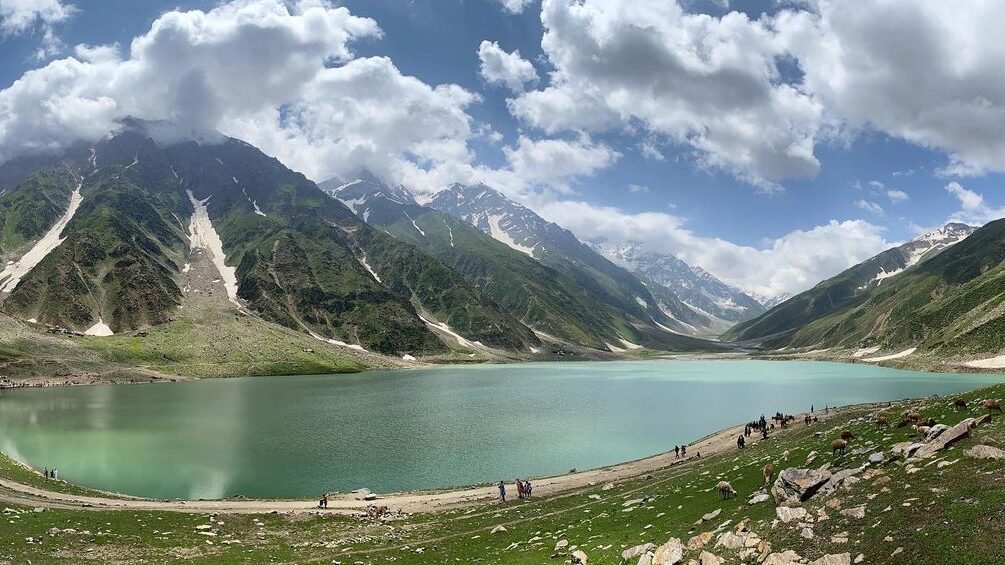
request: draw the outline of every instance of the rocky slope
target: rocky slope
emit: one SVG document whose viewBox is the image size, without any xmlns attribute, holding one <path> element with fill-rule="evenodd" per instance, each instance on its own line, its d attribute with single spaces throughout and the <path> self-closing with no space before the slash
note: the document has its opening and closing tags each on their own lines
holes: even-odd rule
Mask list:
<svg viewBox="0 0 1005 565">
<path fill-rule="evenodd" d="M 762 341 L 767 345 L 785 346 L 853 344 L 868 337 L 884 341 L 887 335 L 900 335 L 909 319 L 915 319 L 914 313 L 901 310 L 894 314 L 890 309 L 912 296 L 919 300 L 931 290 L 931 285 L 951 287 L 946 278 L 960 282 L 959 273 L 946 272 L 941 266 L 955 256 L 954 269 L 967 266 L 966 271 L 975 275 L 969 261 L 984 261 L 986 257 L 974 257 L 972 236 L 977 229 L 961 224 L 949 224 L 943 228 L 886 251 L 831 278 L 773 308 L 764 315 L 734 327 L 726 334 L 727 338 L 743 341 Z M 916 305 L 937 310 L 943 308 L 942 298 L 934 295 L 925 304 Z M 922 281 L 928 281 L 926 290 L 915 285 Z M 909 340 L 898 338 L 903 344 Z"/>
</svg>

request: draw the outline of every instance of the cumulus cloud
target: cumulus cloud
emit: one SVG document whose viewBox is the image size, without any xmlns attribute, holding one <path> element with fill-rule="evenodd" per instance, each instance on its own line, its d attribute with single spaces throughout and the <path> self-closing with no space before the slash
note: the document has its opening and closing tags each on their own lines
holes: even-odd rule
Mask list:
<svg viewBox="0 0 1005 565">
<path fill-rule="evenodd" d="M 525 84 L 537 81 L 539 77 L 532 63 L 522 58 L 518 50 L 509 53 L 500 48 L 497 42 L 490 42 L 486 40 L 481 42 L 478 53 L 480 64 L 480 75 L 490 84 L 502 85 L 515 92 L 519 92 L 523 90 Z"/>
<path fill-rule="evenodd" d="M 55 56 L 63 47 L 62 42 L 55 33 L 54 26 L 71 18 L 78 11 L 73 5 L 65 3 L 61 0 L 0 0 L 0 34 L 7 35 L 17 35 L 37 31 L 41 34 L 41 42 L 35 54 L 36 59 L 40 60 Z"/>
<path fill-rule="evenodd" d="M 74 55 L 29 72 L 0 93 L 0 162 L 23 153 L 60 149 L 76 141 L 97 139 L 116 128 L 117 121 L 126 116 L 172 122 L 179 134 L 198 137 L 217 131 L 247 140 L 318 180 L 364 165 L 388 176 L 410 165 L 427 166 L 443 161 L 469 161 L 466 142 L 472 135 L 471 117 L 464 110 L 479 97 L 455 85 L 431 86 L 414 77 L 403 75 L 387 57 L 354 58 L 350 45 L 359 39 L 382 35 L 374 20 L 354 16 L 345 8 L 316 0 L 241 0 L 206 11 L 167 12 L 154 21 L 149 31 L 133 39 L 127 51 L 116 46 L 77 46 Z"/>
<path fill-rule="evenodd" d="M 736 11 L 719 18 L 686 12 L 677 1 L 645 0 L 616 4 L 602 0 L 543 0 L 541 17 L 545 32 L 541 45 L 553 70 L 549 87 L 521 95 L 510 102 L 511 112 L 526 123 L 548 132 L 567 130 L 596 131 L 618 128 L 629 129 L 638 125 L 692 151 L 694 159 L 700 166 L 725 170 L 746 181 L 768 189 L 776 189 L 781 181 L 815 176 L 821 166 L 813 153 L 814 141 L 824 123 L 823 108 L 810 94 L 783 80 L 777 63 L 785 54 L 768 19 L 752 20 Z"/>
<path fill-rule="evenodd" d="M 814 148 L 822 142 L 851 139 L 863 130 L 873 130 L 945 153 L 948 160 L 939 172 L 953 177 L 1005 170 L 1005 79 L 999 70 L 1005 66 L 1005 50 L 997 49 L 1005 3 L 979 0 L 894 2 L 875 0 L 856 2 L 853 9 L 838 0 L 806 0 L 780 4 L 781 10 L 754 20 L 736 11 L 715 17 L 690 11 L 691 2 L 650 0 L 616 3 L 605 0 L 542 0 L 543 50 L 552 69 L 548 86 L 511 99 L 510 111 L 525 123 L 550 133 L 568 131 L 640 130 L 663 137 L 700 166 L 722 170 L 763 188 L 774 189 L 787 180 L 816 176 L 820 167 Z M 653 144 L 642 145 L 642 151 L 652 158 L 662 153 Z"/>
<path fill-rule="evenodd" d="M 533 0 L 496 0 L 502 7 L 505 11 L 511 14 L 520 14 L 535 1 Z"/>
<path fill-rule="evenodd" d="M 884 0 L 860 0 L 851 5 L 835 0 L 810 0 L 808 10 L 784 12 L 775 24 L 786 50 L 797 58 L 804 74 L 803 85 L 834 114 L 839 115 L 849 128 L 872 128 L 925 147 L 943 150 L 950 157 L 943 173 L 966 175 L 1005 170 L 1005 139 L 999 134 L 1005 127 L 1005 78 L 1000 71 L 1005 65 L 1005 50 L 999 49 L 1000 23 L 1005 17 L 1005 3 L 976 0 L 891 2 Z"/>
<path fill-rule="evenodd" d="M 959 183 L 954 181 L 945 186 L 945 190 L 955 197 L 960 203 L 960 210 L 952 214 L 948 222 L 959 222 L 979 226 L 998 219 L 1005 217 L 1005 207 L 997 208 L 989 206 L 984 200 L 983 196 L 964 187 Z"/>
<path fill-rule="evenodd" d="M 688 228 L 683 218 L 659 212 L 628 213 L 616 208 L 596 206 L 582 201 L 553 201 L 536 206 L 545 217 L 570 229 L 583 239 L 622 243 L 628 241 L 641 241 L 652 251 L 672 253 L 690 264 L 699 266 L 725 281 L 755 295 L 769 297 L 785 292 L 798 293 L 892 246 L 883 236 L 883 228 L 862 220 L 832 221 L 809 229 L 793 231 L 757 247 L 736 244 L 722 239 L 697 235 Z"/>
</svg>

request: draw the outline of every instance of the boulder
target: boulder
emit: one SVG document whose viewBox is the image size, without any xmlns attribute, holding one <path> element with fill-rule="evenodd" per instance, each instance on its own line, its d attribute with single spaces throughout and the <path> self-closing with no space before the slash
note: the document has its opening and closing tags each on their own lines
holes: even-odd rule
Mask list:
<svg viewBox="0 0 1005 565">
<path fill-rule="evenodd" d="M 796 506 L 808 500 L 817 493 L 819 489 L 831 479 L 832 475 L 829 471 L 812 469 L 788 468 L 781 472 L 772 486 L 771 491 L 777 505 L 786 506 Z"/>
<path fill-rule="evenodd" d="M 841 554 L 829 554 L 811 562 L 810 565 L 851 565 L 851 558 L 850 553 L 843 553 Z"/>
<path fill-rule="evenodd" d="M 624 550 L 621 555 L 624 561 L 628 561 L 640 556 L 656 548 L 654 543 L 646 543 L 640 545 L 634 546 Z"/>
<path fill-rule="evenodd" d="M 641 555 L 636 565 L 652 565 L 652 561 L 653 555 L 652 553 L 645 553 Z"/>
<path fill-rule="evenodd" d="M 675 565 L 679 563 L 683 560 L 684 547 L 680 539 L 676 538 L 672 538 L 664 544 L 655 549 L 652 559 L 652 565 Z"/>
<path fill-rule="evenodd" d="M 699 561 L 700 565 L 721 565 L 725 562 L 721 558 L 707 551 L 702 551 L 699 557 Z"/>
<path fill-rule="evenodd" d="M 869 463 L 874 464 L 879 464 L 883 462 L 885 458 L 884 454 L 881 450 L 880 452 L 875 452 L 870 454 L 868 458 Z"/>
<path fill-rule="evenodd" d="M 765 502 L 771 499 L 771 496 L 765 493 L 760 493 L 755 495 L 748 500 L 748 505 L 753 505 Z"/>
<path fill-rule="evenodd" d="M 717 539 L 715 546 L 717 548 L 721 547 L 726 549 L 735 550 L 744 547 L 745 537 L 731 532 L 723 532 Z"/>
<path fill-rule="evenodd" d="M 949 429 L 949 426 L 944 424 L 937 424 L 937 425 L 930 427 L 925 436 L 925 442 L 930 442 L 936 438 L 944 432 Z"/>
<path fill-rule="evenodd" d="M 840 511 L 840 514 L 847 517 L 855 519 L 861 519 L 865 517 L 866 510 L 864 505 L 858 506 L 846 509 Z"/>
<path fill-rule="evenodd" d="M 982 426 L 991 422 L 991 414 L 984 414 L 973 421 L 971 427 L 974 428 Z"/>
<path fill-rule="evenodd" d="M 843 470 L 833 473 L 826 483 L 818 489 L 817 494 L 822 495 L 827 495 L 832 493 L 845 483 L 849 483 L 856 482 L 855 476 L 861 473 L 865 470 L 865 466 Z"/>
<path fill-rule="evenodd" d="M 687 545 L 688 549 L 699 549 L 705 546 L 711 540 L 713 536 L 713 532 L 704 532 L 691 537 L 688 541 Z"/>
<path fill-rule="evenodd" d="M 554 550 L 556 553 L 566 549 L 569 545 L 569 544 L 568 540 L 564 539 L 560 539 L 556 544 Z"/>
<path fill-rule="evenodd" d="M 968 418 L 946 430 L 933 440 L 921 446 L 913 455 L 922 459 L 934 456 L 937 452 L 950 446 L 962 439 L 969 437 L 971 430 L 971 425 L 974 421 L 973 418 Z"/>
<path fill-rule="evenodd" d="M 571 555 L 571 565 L 588 565 L 588 557 L 586 553 L 581 550 L 575 550 Z"/>
<path fill-rule="evenodd" d="M 498 525 L 492 529 L 491 532 L 492 534 L 505 532 L 508 530 L 502 525 Z"/>
<path fill-rule="evenodd" d="M 987 445 L 976 445 L 965 451 L 965 455 L 980 459 L 1005 459 L 1005 450 L 995 447 Z"/>
<path fill-rule="evenodd" d="M 776 514 L 779 520 L 785 523 L 803 519 L 807 516 L 807 511 L 801 507 L 796 507 L 778 506 L 776 509 Z"/>
</svg>

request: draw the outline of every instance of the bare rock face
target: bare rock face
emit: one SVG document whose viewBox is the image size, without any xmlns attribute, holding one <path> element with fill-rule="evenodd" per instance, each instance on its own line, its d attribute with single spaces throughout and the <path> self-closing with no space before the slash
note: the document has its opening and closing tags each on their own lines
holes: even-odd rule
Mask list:
<svg viewBox="0 0 1005 565">
<path fill-rule="evenodd" d="M 994 459 L 996 460 L 1005 459 L 1005 450 L 995 447 L 987 445 L 977 445 L 963 452 L 968 456 L 980 459 Z"/>
<path fill-rule="evenodd" d="M 797 506 L 808 500 L 831 479 L 832 475 L 828 470 L 788 468 L 781 472 L 770 490 L 778 506 Z"/>
</svg>

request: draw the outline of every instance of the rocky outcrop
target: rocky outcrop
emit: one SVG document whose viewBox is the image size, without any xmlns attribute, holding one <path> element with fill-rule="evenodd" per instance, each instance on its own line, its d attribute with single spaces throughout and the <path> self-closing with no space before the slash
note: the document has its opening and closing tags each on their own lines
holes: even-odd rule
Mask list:
<svg viewBox="0 0 1005 565">
<path fill-rule="evenodd" d="M 778 506 L 797 506 L 808 500 L 833 477 L 828 470 L 788 468 L 781 472 L 770 490 Z"/>
<path fill-rule="evenodd" d="M 628 561 L 640 556 L 656 548 L 654 543 L 646 543 L 625 549 L 621 554 L 624 561 Z"/>
<path fill-rule="evenodd" d="M 938 434 L 935 438 L 918 449 L 914 454 L 914 456 L 922 459 L 934 456 L 937 452 L 950 446 L 962 439 L 969 437 L 974 418 L 968 418 Z"/>
</svg>

